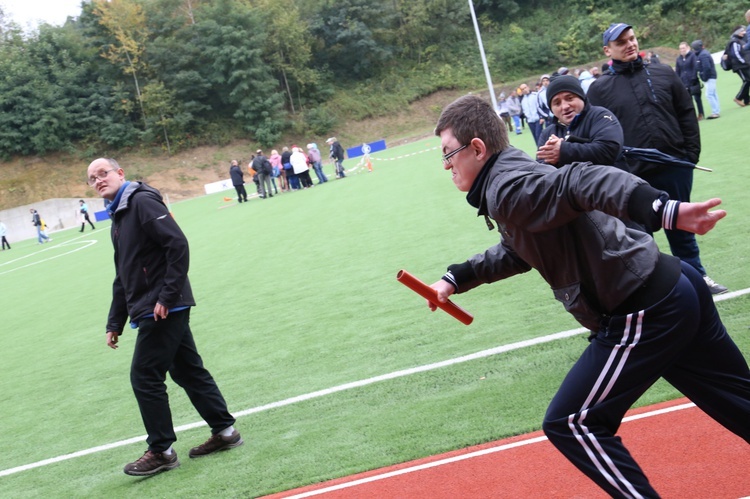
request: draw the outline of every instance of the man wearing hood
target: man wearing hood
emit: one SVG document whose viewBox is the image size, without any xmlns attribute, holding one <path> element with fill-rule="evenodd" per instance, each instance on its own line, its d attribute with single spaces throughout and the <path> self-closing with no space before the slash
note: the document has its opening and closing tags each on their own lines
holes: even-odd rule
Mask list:
<svg viewBox="0 0 750 499">
<path fill-rule="evenodd" d="M 618 119 L 606 108 L 590 105 L 580 83 L 575 77 L 568 75 L 553 77 L 547 89 L 547 97 L 548 105 L 553 115 L 550 125 L 542 131 L 538 144 L 537 159 L 557 167 L 572 163 L 589 161 L 595 164 L 614 165 L 620 155 L 623 143 L 623 131 Z M 622 169 L 627 170 L 627 165 L 621 164 Z"/>
<path fill-rule="evenodd" d="M 716 87 L 717 74 L 713 58 L 709 52 L 705 49 L 701 40 L 696 40 L 691 43 L 691 47 L 694 52 L 698 62 L 697 68 L 699 77 L 705 84 L 706 90 L 706 94 L 711 110 L 712 114 L 707 117 L 707 119 L 715 119 L 720 117 L 720 107 Z"/>
<path fill-rule="evenodd" d="M 592 83 L 587 96 L 591 104 L 608 108 L 619 119 L 623 129 L 625 146 L 656 149 L 664 153 L 695 163 L 699 161 L 701 152 L 700 131 L 691 97 L 678 76 L 669 66 L 660 64 L 645 64 L 639 53 L 638 41 L 631 25 L 624 23 L 612 23 L 603 34 L 603 52 L 612 59 L 611 70 Z M 666 191 L 672 200 L 689 201 L 693 182 L 693 169 L 640 161 L 627 161 L 630 172 L 644 179 L 655 188 Z M 727 288 L 713 281 L 707 274 L 701 262 L 699 248 L 694 234 L 675 229 L 664 229 L 672 254 L 698 270 L 713 294 L 726 292 Z"/>
<path fill-rule="evenodd" d="M 732 59 L 732 71 L 736 73 L 742 80 L 742 84 L 739 91 L 733 101 L 742 108 L 750 104 L 750 62 L 747 51 L 743 47 L 743 41 L 747 33 L 746 27 L 739 27 L 733 32 L 729 46 L 729 55 Z"/>
</svg>

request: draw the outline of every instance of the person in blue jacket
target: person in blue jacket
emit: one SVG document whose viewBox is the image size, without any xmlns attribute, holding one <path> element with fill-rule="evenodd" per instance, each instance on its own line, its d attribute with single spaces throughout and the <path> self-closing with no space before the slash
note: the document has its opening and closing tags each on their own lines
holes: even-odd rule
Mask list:
<svg viewBox="0 0 750 499">
<path fill-rule="evenodd" d="M 91 221 L 89 215 L 89 210 L 87 205 L 82 198 L 79 202 L 81 216 L 83 217 L 83 221 L 81 223 L 81 228 L 79 232 L 84 232 L 85 226 L 87 222 L 91 225 L 92 230 L 95 230 L 95 226 Z"/>
</svg>

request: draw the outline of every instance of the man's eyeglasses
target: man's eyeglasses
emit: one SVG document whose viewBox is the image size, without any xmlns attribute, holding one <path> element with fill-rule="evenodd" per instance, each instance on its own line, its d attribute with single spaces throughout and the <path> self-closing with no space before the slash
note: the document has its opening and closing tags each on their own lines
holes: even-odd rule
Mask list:
<svg viewBox="0 0 750 499">
<path fill-rule="evenodd" d="M 93 186 L 96 184 L 97 180 L 104 180 L 110 172 L 117 170 L 117 168 L 113 168 L 111 169 L 99 172 L 96 174 L 88 178 L 87 182 L 89 186 Z"/>
<path fill-rule="evenodd" d="M 459 147 L 448 153 L 442 156 L 442 160 L 444 165 L 447 166 L 451 164 L 451 158 L 461 151 L 468 147 L 468 144 Z"/>
</svg>

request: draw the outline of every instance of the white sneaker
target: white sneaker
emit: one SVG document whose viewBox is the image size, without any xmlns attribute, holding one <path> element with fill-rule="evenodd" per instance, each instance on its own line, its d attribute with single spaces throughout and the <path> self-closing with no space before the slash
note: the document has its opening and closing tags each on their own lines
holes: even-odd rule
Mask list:
<svg viewBox="0 0 750 499">
<path fill-rule="evenodd" d="M 727 292 L 728 288 L 722 285 L 715 282 L 708 276 L 704 274 L 703 278 L 711 293 L 714 294 L 721 294 Z"/>
</svg>

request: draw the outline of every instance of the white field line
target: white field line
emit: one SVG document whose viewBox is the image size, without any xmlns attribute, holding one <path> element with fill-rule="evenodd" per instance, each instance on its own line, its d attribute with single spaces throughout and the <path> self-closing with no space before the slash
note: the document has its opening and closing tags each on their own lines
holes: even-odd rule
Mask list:
<svg viewBox="0 0 750 499">
<path fill-rule="evenodd" d="M 45 243 L 39 250 L 2 263 L 0 263 L 0 267 L 8 266 L 29 258 L 35 257 L 41 254 L 51 251 L 57 251 L 63 249 L 67 249 L 68 246 L 78 246 L 68 251 L 44 258 L 19 266 L 14 266 L 6 270 L 0 271 L 0 275 L 6 274 L 29 267 L 47 262 L 76 252 L 87 248 L 97 243 L 97 240 L 92 240 L 82 239 L 85 237 L 89 237 L 92 232 L 97 232 L 105 229 L 89 232 L 86 236 L 80 236 L 71 240 L 66 241 L 59 244 Z"/>
<path fill-rule="evenodd" d="M 439 362 L 394 372 L 321 390 L 233 413 L 236 418 L 290 405 L 347 390 L 366 386 L 379 382 L 398 378 L 429 371 L 532 346 L 570 337 L 586 332 L 586 328 L 579 328 L 571 330 L 564 331 L 541 337 L 509 344 L 463 356 Z M 20 466 L 0 471 L 0 477 L 100 452 L 145 441 L 145 435 L 94 447 Z M 721 301 L 750 293 L 749 288 L 713 297 L 715 301 Z M 204 420 L 175 427 L 175 433 L 206 426 Z"/>
<path fill-rule="evenodd" d="M 542 436 L 531 438 L 487 448 L 469 453 L 396 470 L 323 488 L 283 497 L 286 499 L 301 499 L 341 490 L 402 475 L 437 467 L 520 447 L 546 441 L 548 437 Z M 623 422 L 646 418 L 695 407 L 692 402 L 623 418 Z"/>
</svg>

